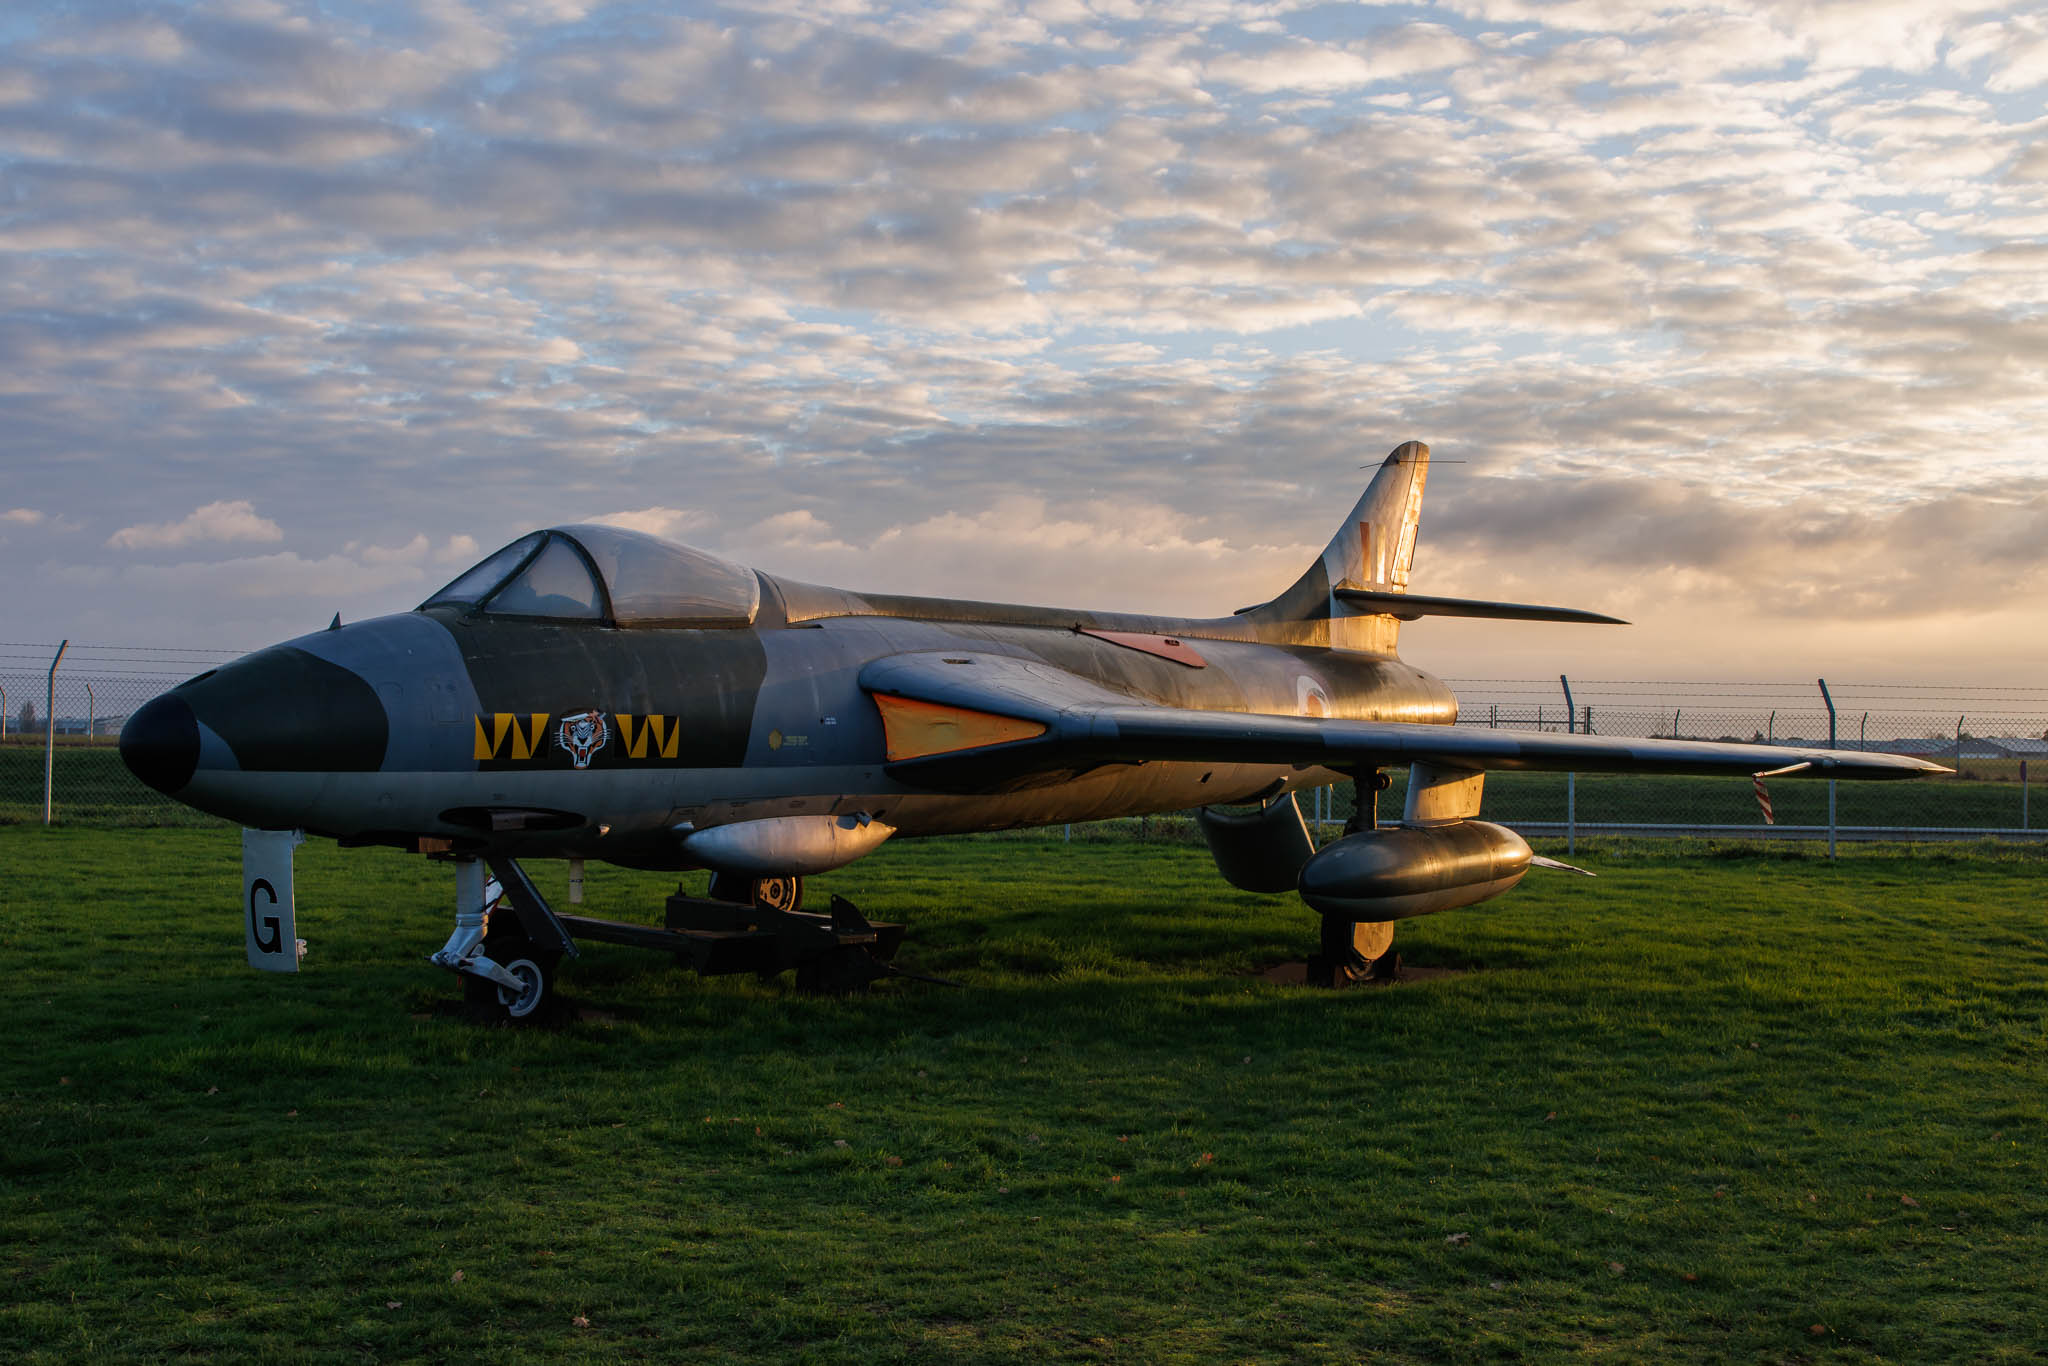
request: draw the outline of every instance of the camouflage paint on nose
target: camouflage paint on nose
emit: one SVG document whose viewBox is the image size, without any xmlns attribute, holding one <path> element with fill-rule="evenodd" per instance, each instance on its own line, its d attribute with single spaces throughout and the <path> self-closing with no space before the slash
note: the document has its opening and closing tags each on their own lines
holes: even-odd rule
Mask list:
<svg viewBox="0 0 2048 1366">
<path fill-rule="evenodd" d="M 374 771 L 381 767 L 389 740 L 389 721 L 375 689 L 358 674 L 289 645 L 264 650 L 185 684 L 166 696 L 183 699 L 195 719 L 226 742 L 243 772 L 301 772 Z"/>
<path fill-rule="evenodd" d="M 174 794 L 189 782 L 197 767 L 200 750 L 199 730 L 191 706 L 174 693 L 165 693 L 150 701 L 131 716 L 120 734 L 119 751 L 124 764 L 146 785 L 165 794 Z"/>
</svg>

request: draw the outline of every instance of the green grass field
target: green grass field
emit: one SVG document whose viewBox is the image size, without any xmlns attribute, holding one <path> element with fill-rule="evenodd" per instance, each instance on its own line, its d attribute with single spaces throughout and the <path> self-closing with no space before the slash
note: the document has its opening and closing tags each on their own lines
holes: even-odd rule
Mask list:
<svg viewBox="0 0 2048 1366">
<path fill-rule="evenodd" d="M 237 840 L 230 829 L 127 832 L 0 828 L 10 1048 L 0 1066 L 0 1354 L 17 1361 L 1345 1361 L 2039 1361 L 2048 1321 L 2037 1277 L 2048 1256 L 2042 1146 L 2048 1138 L 2048 858 L 2032 847 L 1852 848 L 1835 864 L 1797 849 L 1618 843 L 1579 853 L 1601 880 L 1537 873 L 1506 899 L 1407 925 L 1397 946 L 1425 973 L 1396 986 L 1320 993 L 1263 982 L 1258 970 L 1303 953 L 1313 927 L 1296 901 L 1233 892 L 1184 844 L 1032 836 L 897 845 L 815 884 L 912 926 L 903 961 L 965 982 L 964 991 L 895 982 L 862 999 L 803 998 L 782 981 L 700 980 L 644 953 L 594 946 L 563 974 L 575 1016 L 555 1029 L 481 1028 L 454 1011 L 457 983 L 422 961 L 448 931 L 449 872 L 413 857 L 308 843 L 298 862 L 305 973 L 271 978 L 242 967 Z M 654 920 L 663 879 L 592 867 L 589 911 Z"/>
</svg>

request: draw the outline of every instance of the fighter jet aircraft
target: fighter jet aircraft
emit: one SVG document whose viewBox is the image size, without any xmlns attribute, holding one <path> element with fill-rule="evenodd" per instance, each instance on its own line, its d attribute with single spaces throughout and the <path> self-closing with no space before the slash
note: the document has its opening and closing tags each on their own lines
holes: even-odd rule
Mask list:
<svg viewBox="0 0 2048 1366">
<path fill-rule="evenodd" d="M 352 845 L 383 844 L 450 857 L 457 866 L 457 929 L 433 960 L 466 976 L 472 998 L 518 1018 L 534 1013 L 578 936 L 685 949 L 702 970 L 796 968 L 823 986 L 866 980 L 901 936 L 836 901 L 830 916 L 800 911 L 800 879 L 851 863 L 890 840 L 1196 809 L 1222 875 L 1240 888 L 1296 893 L 1323 918 L 1312 981 L 1360 976 L 1389 951 L 1394 920 L 1471 904 L 1511 889 L 1533 862 L 1530 847 L 1510 829 L 1477 819 L 1488 769 L 1897 778 L 1947 771 L 1911 756 L 1456 727 L 1458 702 L 1443 681 L 1397 657 L 1399 624 L 1427 615 L 1613 623 L 1589 611 L 1419 595 L 1409 587 L 1430 452 L 1412 441 L 1388 456 L 1323 553 L 1277 598 L 1225 617 L 1188 619 L 856 592 L 792 581 L 656 538 L 604 525 L 566 525 L 520 536 L 408 612 L 306 635 L 193 678 L 148 703 L 124 727 L 121 755 L 141 780 L 186 804 L 261 830 L 307 831 Z M 711 899 L 673 897 L 664 929 L 555 913 L 516 863 L 535 856 L 715 873 Z M 296 966 L 274 905 L 289 886 L 289 843 L 282 872 L 245 873 L 252 962 Z M 1315 849 L 1293 794 L 1346 780 L 1358 787 L 1358 813 L 1342 837 Z M 1381 825 L 1374 798 L 1394 765 L 1410 767 L 1404 811 Z M 486 893 L 485 864 L 505 891 Z"/>
</svg>

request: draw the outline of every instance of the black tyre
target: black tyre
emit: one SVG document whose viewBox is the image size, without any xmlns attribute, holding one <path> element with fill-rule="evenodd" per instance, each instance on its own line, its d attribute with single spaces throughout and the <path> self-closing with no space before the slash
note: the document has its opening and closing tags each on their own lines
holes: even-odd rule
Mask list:
<svg viewBox="0 0 2048 1366">
<path fill-rule="evenodd" d="M 516 991 L 487 978 L 463 973 L 464 1001 L 475 1017 L 490 1022 L 528 1023 L 549 1014 L 555 1002 L 555 984 L 559 955 L 541 950 L 523 935 L 487 935 L 482 947 L 484 955 L 521 981 L 521 988 Z"/>
</svg>

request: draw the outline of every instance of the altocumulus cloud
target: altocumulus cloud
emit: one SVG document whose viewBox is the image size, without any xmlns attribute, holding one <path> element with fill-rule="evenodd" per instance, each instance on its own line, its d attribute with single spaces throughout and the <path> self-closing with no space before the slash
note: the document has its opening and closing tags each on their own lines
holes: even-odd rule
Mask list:
<svg viewBox="0 0 2048 1366">
<path fill-rule="evenodd" d="M 1792 607 L 1817 641 L 1879 643 L 1889 616 L 1977 620 L 1945 641 L 2008 639 L 2042 587 L 2023 550 L 2040 528 L 2048 404 L 2047 36 L 2038 16 L 1964 0 L 1738 1 L 1646 7 L 1457 0 L 1421 15 L 1411 7 L 918 5 L 363 4 L 201 2 L 173 7 L 18 7 L 1 58 L 0 383 L 15 493 L 49 520 L 7 519 L 0 571 L 65 584 L 16 629 L 57 638 L 86 610 L 104 635 L 242 645 L 424 583 L 429 565 L 594 511 L 774 568 L 868 585 L 1222 612 L 1289 578 L 1355 494 L 1365 465 L 1411 435 L 1446 458 L 1424 518 L 1423 587 L 1621 598 L 1740 624 Z M 91 563 L 106 552 L 179 551 L 176 578 L 196 593 L 267 574 L 244 640 L 197 641 L 216 625 Z M 1749 661 L 1654 624 L 1617 643 L 1551 636 L 1559 651 L 1638 650 L 1666 669 L 1747 669 Z"/>
</svg>

